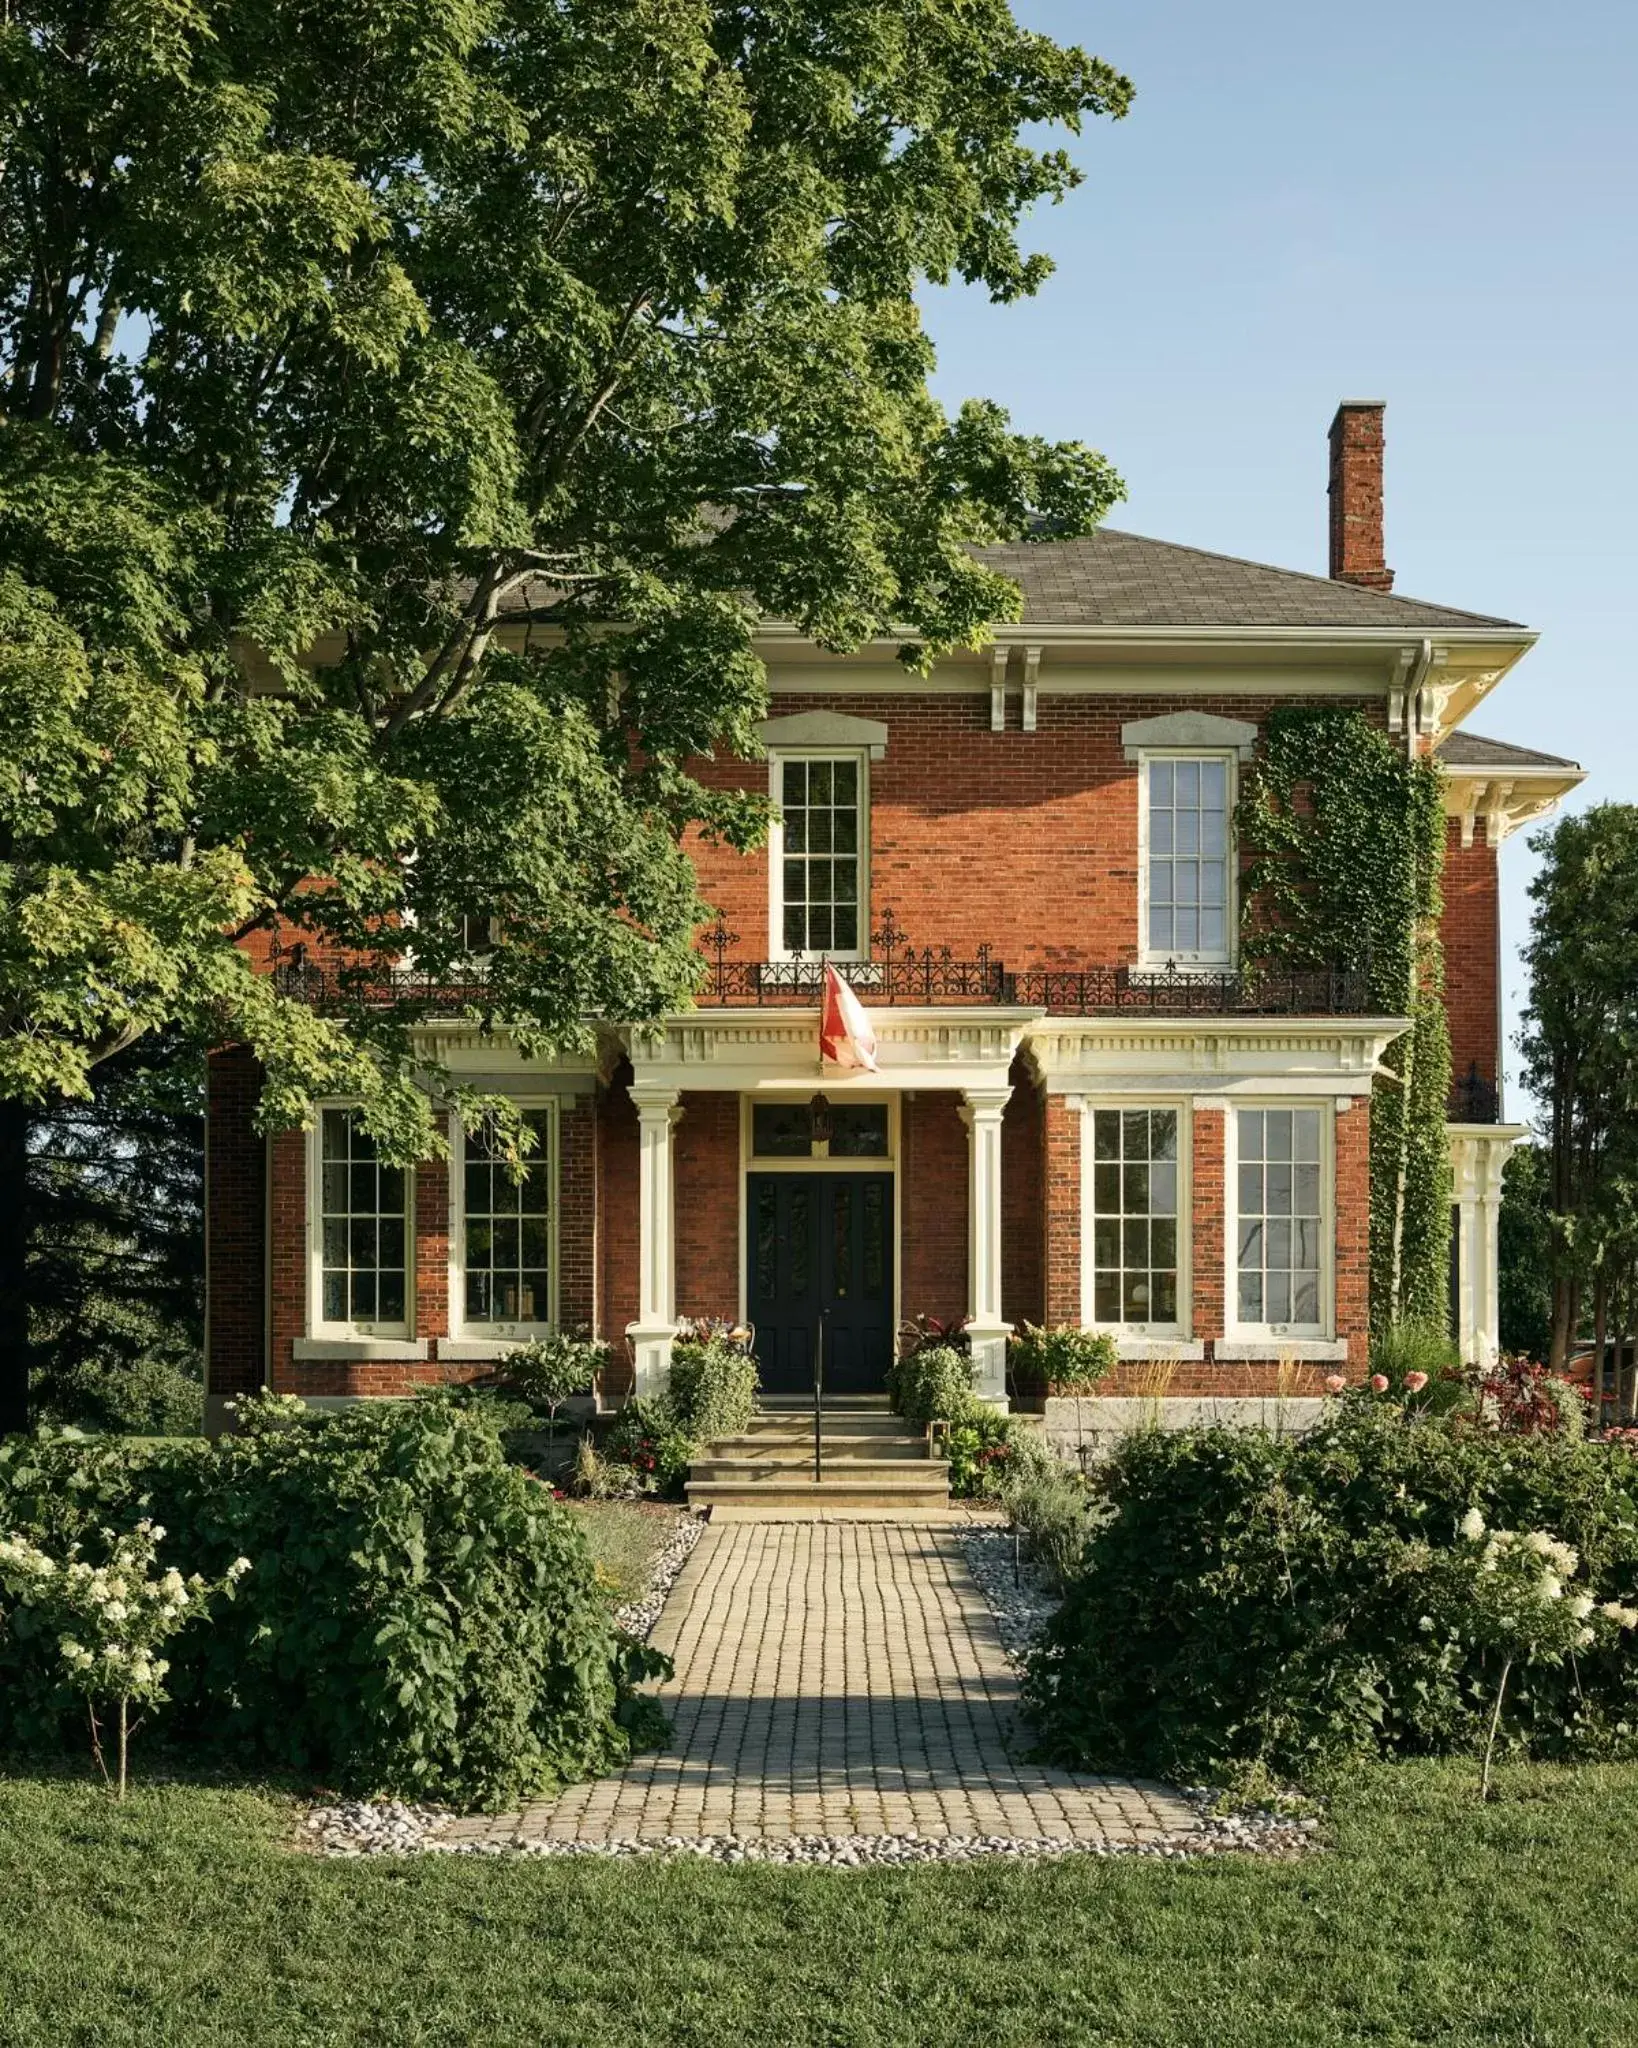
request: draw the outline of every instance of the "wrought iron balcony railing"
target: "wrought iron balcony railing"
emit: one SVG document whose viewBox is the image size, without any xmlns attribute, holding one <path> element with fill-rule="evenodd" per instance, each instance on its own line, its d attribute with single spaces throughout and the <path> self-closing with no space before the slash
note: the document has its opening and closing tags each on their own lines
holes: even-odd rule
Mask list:
<svg viewBox="0 0 1638 2048">
<path fill-rule="evenodd" d="M 1447 1107 L 1447 1119 L 1452 1122 L 1476 1124 L 1497 1124 L 1500 1120 L 1500 1095 L 1498 1087 L 1480 1074 L 1474 1061 L 1467 1075 L 1455 1081 L 1452 1086 Z"/>
<path fill-rule="evenodd" d="M 799 954 L 780 960 L 747 960 L 737 956 L 738 936 L 720 915 L 701 943 L 705 972 L 695 1000 L 709 1007 L 813 1006 L 819 999 L 827 964 L 870 1006 L 1019 1005 L 1063 1015 L 1246 1016 L 1363 1015 L 1372 1013 L 1367 968 L 1318 969 L 1253 966 L 1222 972 L 1171 965 L 1159 971 L 1119 965 L 1009 969 L 983 944 L 963 958 L 949 948 L 911 947 L 890 910 L 873 936 L 871 958 L 843 960 Z M 482 1010 L 491 993 L 481 974 L 462 982 L 434 981 L 423 974 L 317 964 L 299 946 L 273 969 L 282 991 L 322 1007 L 406 1001 L 424 1009 Z"/>
</svg>

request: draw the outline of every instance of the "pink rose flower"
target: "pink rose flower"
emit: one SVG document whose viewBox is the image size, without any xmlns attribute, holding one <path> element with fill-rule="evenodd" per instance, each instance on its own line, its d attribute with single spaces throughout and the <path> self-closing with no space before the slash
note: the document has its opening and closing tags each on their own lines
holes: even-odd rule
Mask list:
<svg viewBox="0 0 1638 2048">
<path fill-rule="evenodd" d="M 1343 1374 L 1331 1374 L 1326 1377 L 1324 1383 L 1327 1392 L 1334 1395 L 1339 1394 L 1343 1391 L 1346 1383 Z"/>
<path fill-rule="evenodd" d="M 1416 1394 L 1420 1392 L 1428 1383 L 1428 1374 L 1421 1371 L 1413 1371 L 1406 1374 L 1404 1385 L 1408 1393 Z"/>
<path fill-rule="evenodd" d="M 1378 1394 L 1387 1392 L 1389 1386 L 1389 1382 L 1386 1376 L 1379 1372 L 1370 1376 L 1369 1384 L 1372 1390 Z"/>
</svg>

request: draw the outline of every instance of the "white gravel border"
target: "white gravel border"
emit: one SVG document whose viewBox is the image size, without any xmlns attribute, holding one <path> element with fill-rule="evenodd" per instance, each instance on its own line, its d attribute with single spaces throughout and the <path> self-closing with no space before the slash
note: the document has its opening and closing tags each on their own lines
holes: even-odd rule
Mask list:
<svg viewBox="0 0 1638 2048">
<path fill-rule="evenodd" d="M 666 1599 L 705 1529 L 704 1518 L 680 1509 L 674 1528 L 654 1560 L 647 1589 L 640 1600 L 622 1605 L 615 1612 L 616 1625 L 629 1634 L 645 1641 L 657 1622 Z"/>
</svg>

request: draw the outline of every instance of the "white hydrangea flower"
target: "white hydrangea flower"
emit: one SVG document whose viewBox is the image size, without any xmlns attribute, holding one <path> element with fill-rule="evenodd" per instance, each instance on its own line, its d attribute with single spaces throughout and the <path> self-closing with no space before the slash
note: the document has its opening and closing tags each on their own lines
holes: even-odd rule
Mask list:
<svg viewBox="0 0 1638 2048">
<path fill-rule="evenodd" d="M 1463 1538 L 1469 1541 L 1477 1541 L 1484 1536 L 1486 1528 L 1485 1520 L 1477 1507 L 1470 1507 L 1458 1525 L 1459 1532 Z"/>
<path fill-rule="evenodd" d="M 1602 1604 L 1599 1611 L 1604 1617 L 1620 1628 L 1629 1629 L 1638 1627 L 1638 1609 L 1615 1601 L 1611 1601 Z"/>
<path fill-rule="evenodd" d="M 1576 1620 L 1585 1620 L 1593 1610 L 1594 1604 L 1592 1597 L 1584 1593 L 1576 1595 L 1571 1601 L 1569 1611 Z"/>
</svg>

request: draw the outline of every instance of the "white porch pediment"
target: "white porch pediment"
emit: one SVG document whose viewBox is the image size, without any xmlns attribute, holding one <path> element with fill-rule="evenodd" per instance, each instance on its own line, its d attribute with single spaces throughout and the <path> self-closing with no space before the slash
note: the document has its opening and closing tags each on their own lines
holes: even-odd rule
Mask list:
<svg viewBox="0 0 1638 2048">
<path fill-rule="evenodd" d="M 830 1095 L 922 1087 L 945 1090 L 1005 1088 L 1011 1063 L 1039 1009 L 989 1006 L 868 1010 L 877 1041 L 878 1072 L 840 1071 L 820 1064 L 818 1007 L 709 1010 L 668 1018 L 651 1027 L 631 1027 L 628 1040 L 636 1083 L 690 1090 L 771 1091 L 822 1085 Z"/>
<path fill-rule="evenodd" d="M 1409 1027 L 1407 1018 L 1361 1017 L 1285 1020 L 1225 1018 L 1045 1019 L 1028 1029 L 1024 1049 L 1039 1082 L 1051 1092 L 1143 1093 L 1156 1091 L 1237 1095 L 1288 1092 L 1295 1087 L 1342 1097 L 1369 1095 L 1380 1055 Z"/>
</svg>

